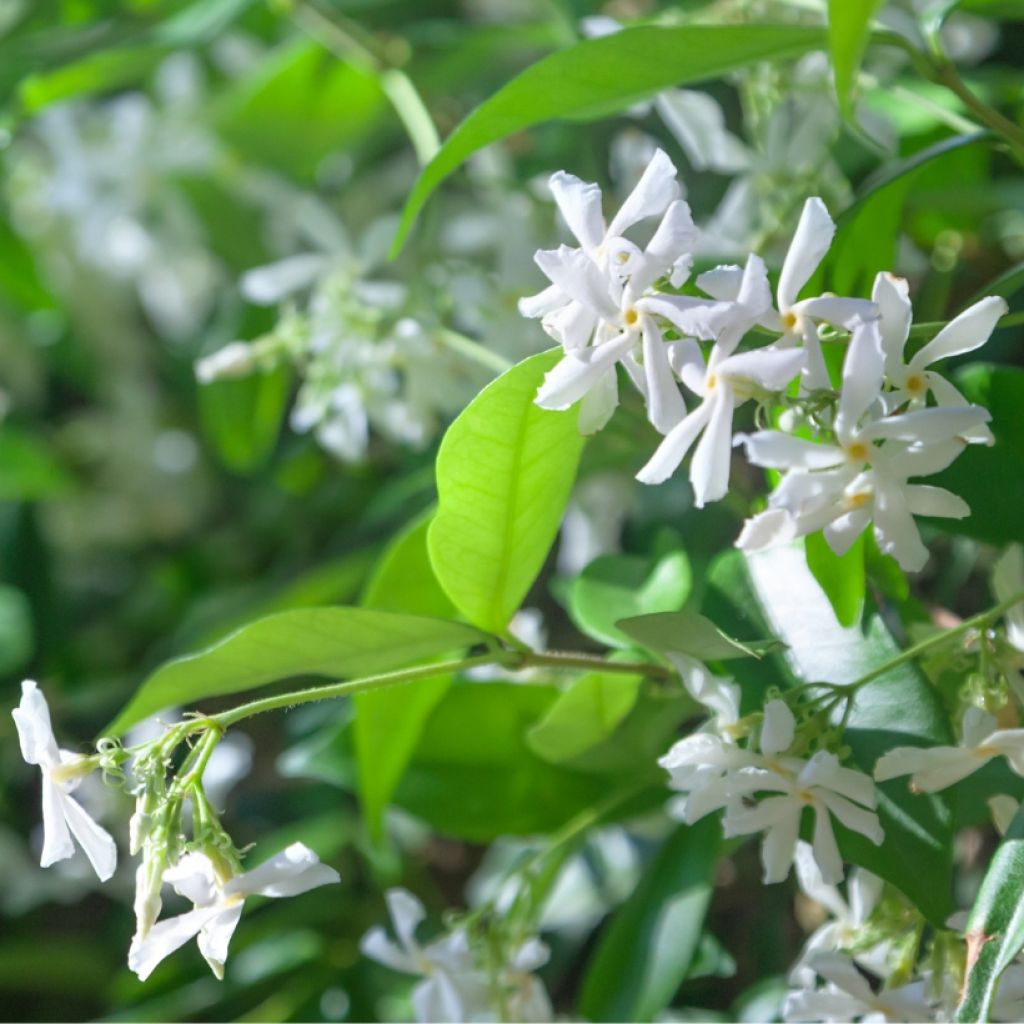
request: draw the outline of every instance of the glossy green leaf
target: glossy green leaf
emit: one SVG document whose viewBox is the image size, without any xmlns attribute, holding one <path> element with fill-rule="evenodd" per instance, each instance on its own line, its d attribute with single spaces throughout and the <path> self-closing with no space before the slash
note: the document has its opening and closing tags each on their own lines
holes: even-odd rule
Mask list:
<svg viewBox="0 0 1024 1024">
<path fill-rule="evenodd" d="M 198 390 L 199 410 L 205 434 L 212 442 L 225 465 L 239 474 L 252 473 L 265 464 L 276 446 L 290 392 L 290 374 L 285 366 L 267 373 L 255 373 L 244 378 L 218 380 L 202 386 Z"/>
<path fill-rule="evenodd" d="M 308 675 L 335 678 L 354 678 L 398 669 L 455 650 L 481 643 L 486 637 L 470 626 L 444 620 L 375 610 L 346 607 L 296 609 L 276 614 L 250 623 L 204 651 L 167 662 L 148 677 L 107 732 L 115 735 L 151 714 L 173 705 L 191 705 L 210 698 L 245 691 L 293 677 Z"/>
<path fill-rule="evenodd" d="M 828 598 L 838 621 L 842 626 L 849 627 L 859 622 L 862 614 L 866 592 L 865 555 L 865 536 L 863 532 L 843 556 L 836 555 L 829 546 L 822 533 L 818 532 L 807 537 L 805 543 L 805 551 L 808 568 Z"/>
<path fill-rule="evenodd" d="M 614 914 L 587 967 L 580 998 L 579 1014 L 592 1021 L 651 1021 L 668 1006 L 688 972 L 700 942 L 705 917 L 713 889 L 713 877 L 718 858 L 721 832 L 719 822 L 711 817 L 691 826 L 678 826 L 662 846 L 632 895 Z"/>
<path fill-rule="evenodd" d="M 477 108 L 454 130 L 421 174 L 406 204 L 394 247 L 400 247 L 429 196 L 444 179 L 478 149 L 521 130 L 549 120 L 594 118 L 621 110 L 668 87 L 716 78 L 758 61 L 789 59 L 825 45 L 825 33 L 821 29 L 791 25 L 743 25 L 723 26 L 693 25 L 682 27 L 635 27 L 601 38 L 585 40 L 546 57 L 532 65 Z"/>
<path fill-rule="evenodd" d="M 569 587 L 568 610 L 575 623 L 583 632 L 602 643 L 612 646 L 631 646 L 631 639 L 616 626 L 618 620 L 651 613 L 673 611 L 681 608 L 690 594 L 692 583 L 689 561 L 684 551 L 676 550 L 658 558 L 614 554 L 603 556 L 591 562 Z"/>
<path fill-rule="evenodd" d="M 610 736 L 636 704 L 642 682 L 641 676 L 595 672 L 577 678 L 551 706 L 540 721 L 531 728 L 527 736 L 529 746 L 537 755 L 549 762 L 558 763 L 572 759 Z"/>
<path fill-rule="evenodd" d="M 802 544 L 774 547 L 747 557 L 731 552 L 712 565 L 710 584 L 735 612 L 738 620 L 768 628 L 787 645 L 786 662 L 774 682 L 785 686 L 784 671 L 797 681 L 849 683 L 900 653 L 879 614 L 870 614 L 863 627 L 845 628 L 839 624 L 828 599 L 808 570 Z M 934 923 L 941 926 L 951 911 L 952 818 L 943 800 L 933 795 L 914 795 L 903 779 L 879 785 L 878 813 L 886 834 L 881 847 L 839 826 L 836 831 L 844 858 L 871 870 L 896 886 Z M 880 755 L 897 746 L 951 744 L 951 729 L 936 691 L 912 663 L 897 666 L 859 690 L 844 736 L 856 766 L 870 775 Z"/>
<path fill-rule="evenodd" d="M 608 797 L 608 778 L 589 775 L 545 762 L 530 750 L 525 735 L 561 695 L 555 687 L 498 682 L 456 682 L 432 712 L 395 794 L 395 802 L 442 833 L 474 842 L 489 842 L 501 835 L 525 835 L 551 832 L 584 809 Z"/>
<path fill-rule="evenodd" d="M 434 572 L 452 602 L 468 620 L 483 629 L 497 633 L 504 631 L 541 569 L 556 535 L 572 488 L 584 441 L 577 428 L 575 411 L 553 412 L 538 408 L 533 400 L 544 375 L 560 357 L 560 352 L 547 352 L 528 358 L 488 385 L 469 405 L 446 432 L 436 460 L 439 507 L 427 539 Z"/>
<path fill-rule="evenodd" d="M 960 1022 L 983 1022 L 989 1020 L 1000 975 L 1024 948 L 1024 809 L 1018 811 L 991 861 L 970 913 L 966 929 L 967 949 L 966 977 L 955 1019 Z"/>
<path fill-rule="evenodd" d="M 451 674 L 419 680 L 413 686 L 389 688 L 358 694 L 353 698 L 355 709 L 354 738 L 359 790 L 365 817 L 372 836 L 377 839 L 381 836 L 382 815 L 407 765 L 428 717 L 452 684 Z M 417 520 L 388 547 L 369 583 L 362 602 L 365 607 L 447 618 L 455 617 L 455 610 L 434 577 L 427 550 L 427 533 L 433 511 Z"/>
<path fill-rule="evenodd" d="M 994 446 L 970 445 L 947 470 L 927 482 L 947 488 L 965 499 L 971 508 L 971 515 L 961 520 L 935 520 L 935 525 L 944 531 L 958 533 L 996 544 L 1004 544 L 1021 540 L 1024 503 L 1024 417 L 1020 414 L 1024 406 L 1024 371 L 1016 367 L 975 364 L 966 367 L 955 375 L 955 382 L 969 400 L 978 403 L 990 411 L 992 419 L 989 425 L 996 439 Z"/>
<path fill-rule="evenodd" d="M 780 647 L 779 640 L 769 639 L 742 642 L 729 636 L 706 617 L 689 609 L 679 612 L 651 614 L 620 621 L 618 625 L 621 630 L 642 646 L 661 653 L 675 652 L 689 655 L 702 661 L 719 661 L 740 658 L 760 658 L 766 653 Z"/>
<path fill-rule="evenodd" d="M 828 0 L 828 39 L 837 96 L 840 108 L 848 116 L 852 111 L 856 80 L 868 41 L 871 20 L 881 4 L 881 0 Z"/>
</svg>

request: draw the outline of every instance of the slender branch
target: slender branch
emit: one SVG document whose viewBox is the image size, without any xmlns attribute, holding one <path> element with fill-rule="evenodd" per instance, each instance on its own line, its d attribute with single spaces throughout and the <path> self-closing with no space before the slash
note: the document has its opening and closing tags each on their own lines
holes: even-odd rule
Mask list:
<svg viewBox="0 0 1024 1024">
<path fill-rule="evenodd" d="M 465 335 L 446 327 L 442 327 L 434 333 L 439 341 L 454 352 L 474 361 L 491 370 L 502 373 L 511 368 L 512 362 L 480 343 Z"/>
<path fill-rule="evenodd" d="M 661 680 L 671 679 L 675 672 L 665 667 L 647 662 L 608 661 L 600 656 L 574 652 L 547 651 L 542 653 L 534 652 L 524 652 L 522 668 L 545 667 L 557 669 L 596 671 L 607 673 L 637 674 Z"/>
<path fill-rule="evenodd" d="M 959 76 L 953 63 L 947 60 L 941 60 L 935 65 L 932 80 L 944 86 L 954 93 L 977 118 L 982 123 L 1003 136 L 1016 152 L 1018 159 L 1024 159 L 1024 130 L 1017 124 L 984 102 L 972 92 Z"/>
<path fill-rule="evenodd" d="M 993 620 L 998 618 L 1011 608 L 1024 601 L 1024 591 L 1020 591 L 1008 599 L 983 612 L 963 621 L 958 625 L 921 641 L 904 650 L 898 655 L 847 684 L 840 684 L 843 690 L 849 692 L 857 689 L 901 665 L 917 658 L 932 648 L 954 639 L 973 630 L 984 628 Z"/>
</svg>

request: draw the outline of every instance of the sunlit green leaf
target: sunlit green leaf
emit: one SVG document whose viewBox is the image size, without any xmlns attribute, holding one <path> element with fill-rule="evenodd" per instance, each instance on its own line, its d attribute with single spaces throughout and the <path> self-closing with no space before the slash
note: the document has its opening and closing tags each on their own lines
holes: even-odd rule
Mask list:
<svg viewBox="0 0 1024 1024">
<path fill-rule="evenodd" d="M 837 96 L 841 110 L 847 115 L 851 112 L 857 76 L 868 40 L 871 20 L 883 0 L 828 0 L 828 30 L 830 54 L 832 62 Z"/>
<path fill-rule="evenodd" d="M 618 627 L 640 645 L 655 651 L 687 654 L 702 661 L 717 661 L 751 657 L 758 658 L 770 651 L 780 647 L 779 641 L 772 639 L 740 641 L 730 637 L 704 616 L 689 610 L 676 612 L 650 614 L 619 621 Z"/>
<path fill-rule="evenodd" d="M 805 550 L 808 568 L 828 598 L 840 625 L 848 627 L 860 621 L 866 593 L 865 554 L 864 533 L 859 537 L 843 556 L 836 555 L 829 546 L 822 533 L 818 532 L 807 537 L 805 543 Z"/>
</svg>

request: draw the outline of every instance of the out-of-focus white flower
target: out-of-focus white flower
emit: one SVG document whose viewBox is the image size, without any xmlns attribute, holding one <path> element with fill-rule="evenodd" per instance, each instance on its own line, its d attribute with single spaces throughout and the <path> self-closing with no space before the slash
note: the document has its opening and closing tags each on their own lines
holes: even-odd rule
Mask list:
<svg viewBox="0 0 1024 1024">
<path fill-rule="evenodd" d="M 22 683 L 22 696 L 19 706 L 11 712 L 18 732 L 22 755 L 25 761 L 40 768 L 42 776 L 42 805 L 44 840 L 40 864 L 47 867 L 74 854 L 73 836 L 81 846 L 101 881 L 109 879 L 116 869 L 117 851 L 113 838 L 97 824 L 71 795 L 83 776 L 94 770 L 95 763 L 81 756 L 58 749 L 53 732 L 47 702 L 34 681 L 27 680 Z"/>
<path fill-rule="evenodd" d="M 297 895 L 323 885 L 337 882 L 341 879 L 334 869 L 321 863 L 315 853 L 301 843 L 295 843 L 257 868 L 225 879 L 205 853 L 197 852 L 187 854 L 163 874 L 164 880 L 195 905 L 192 911 L 156 923 L 141 940 L 134 940 L 128 956 L 129 967 L 144 981 L 162 960 L 194 937 L 198 940 L 199 949 L 217 978 L 222 979 L 230 940 L 242 914 L 244 900 L 249 896 L 283 897 Z"/>
<path fill-rule="evenodd" d="M 826 541 L 837 554 L 843 554 L 872 520 L 880 547 L 909 571 L 919 570 L 929 557 L 914 522 L 914 514 L 960 518 L 970 513 L 964 500 L 941 488 L 909 483 L 910 478 L 928 475 L 944 468 L 964 449 L 963 435 L 988 419 L 987 411 L 977 406 L 919 409 L 886 417 L 881 399 L 884 374 L 884 355 L 877 323 L 867 322 L 854 330 L 844 364 L 842 389 L 834 425 L 835 443 L 817 442 L 770 429 L 742 437 L 748 459 L 756 465 L 786 471 L 786 475 L 769 498 L 770 509 L 749 521 L 736 544 L 747 551 L 823 529 Z"/>
<path fill-rule="evenodd" d="M 705 664 L 692 656 L 677 652 L 668 651 L 665 655 L 679 674 L 688 693 L 698 702 L 715 713 L 714 728 L 719 732 L 727 731 L 739 719 L 740 690 L 737 684 L 730 678 L 715 676 Z"/>
<path fill-rule="evenodd" d="M 1003 553 L 994 565 L 992 577 L 992 586 L 996 599 L 1001 602 L 1009 600 L 1017 594 L 1024 592 L 1024 547 L 1020 544 L 1012 544 Z M 1009 609 L 1004 616 L 1007 632 L 1007 639 L 1018 650 L 1024 653 L 1024 601 Z"/>
<path fill-rule="evenodd" d="M 424 906 L 416 897 L 404 889 L 392 889 L 385 895 L 398 943 L 393 942 L 382 927 L 376 925 L 362 938 L 361 949 L 365 955 L 397 971 L 422 977 L 412 992 L 413 1009 L 418 1022 L 444 1021 L 455 1022 L 499 1020 L 497 1000 L 503 998 L 509 1019 L 527 1021 L 550 1020 L 551 1007 L 543 986 L 531 973 L 548 961 L 547 947 L 537 939 L 528 939 L 513 951 L 508 964 L 492 979 L 474 954 L 466 929 L 458 928 L 423 946 L 417 941 L 415 932 L 425 918 Z"/>
<path fill-rule="evenodd" d="M 795 862 L 796 877 L 802 891 L 831 914 L 831 918 L 814 931 L 808 938 L 788 978 L 792 984 L 810 987 L 814 985 L 815 973 L 810 963 L 816 955 L 848 948 L 858 941 L 862 930 L 877 906 L 883 890 L 883 880 L 862 868 L 854 868 L 846 882 L 846 898 L 836 886 L 825 881 L 815 860 L 812 846 L 802 841 L 797 844 Z M 856 960 L 876 973 L 884 973 L 887 944 L 881 943 L 855 955 Z"/>
<path fill-rule="evenodd" d="M 940 360 L 974 351 L 987 341 L 1000 318 L 1008 309 L 1005 299 L 991 295 L 974 304 L 951 321 L 929 342 L 904 363 L 904 352 L 911 325 L 912 313 L 906 280 L 881 272 L 876 278 L 872 296 L 881 313 L 879 325 L 885 357 L 885 377 L 894 390 L 885 395 L 886 406 L 891 411 L 901 408 L 923 408 L 930 392 L 939 407 L 964 407 L 970 403 L 944 376 L 928 368 Z M 965 440 L 989 444 L 994 443 L 989 427 L 982 424 L 964 433 Z"/>
<path fill-rule="evenodd" d="M 921 792 L 934 792 L 948 787 L 972 774 L 995 757 L 1005 757 L 1010 767 L 1016 774 L 1024 776 L 1024 729 L 996 730 L 996 718 L 972 706 L 964 714 L 962 725 L 962 746 L 898 747 L 891 750 L 877 760 L 874 772 L 876 780 L 884 781 L 905 775 L 911 775 L 911 788 Z"/>
<path fill-rule="evenodd" d="M 799 294 L 821 262 L 830 247 L 836 228 L 822 200 L 814 197 L 807 199 L 782 267 L 776 296 L 778 308 L 765 310 L 758 322 L 768 329 L 781 333 L 774 347 L 785 348 L 801 344 L 806 354 L 802 378 L 807 389 L 830 388 L 830 383 L 822 352 L 818 323 L 823 322 L 849 330 L 878 316 L 874 304 L 868 300 L 827 295 L 798 299 Z M 697 284 L 712 297 L 723 301 L 735 300 L 740 293 L 743 271 L 738 267 L 720 267 L 698 276 Z"/>
<path fill-rule="evenodd" d="M 248 342 L 235 341 L 209 355 L 199 360 L 195 367 L 196 379 L 203 384 L 209 384 L 216 380 L 227 379 L 246 376 L 253 372 L 254 366 L 252 347 Z"/>
<path fill-rule="evenodd" d="M 698 733 L 681 740 L 658 762 L 670 772 L 672 788 L 688 794 L 671 811 L 689 824 L 712 811 L 724 808 L 723 828 L 726 836 L 765 832 L 761 850 L 765 883 L 781 881 L 787 876 L 795 856 L 801 818 L 806 807 L 815 812 L 812 853 L 823 879 L 832 885 L 843 879 L 843 866 L 830 820 L 833 815 L 845 826 L 879 844 L 885 836 L 875 812 L 876 794 L 872 780 L 863 773 L 842 767 L 834 754 L 821 750 L 808 760 L 786 754 L 795 739 L 795 718 L 784 702 L 775 699 L 765 706 L 758 754 L 732 745 L 709 733 Z M 754 804 L 750 802 L 755 794 L 772 793 Z"/>
<path fill-rule="evenodd" d="M 816 1021 L 828 1024 L 857 1021 L 873 1024 L 889 1022 L 916 1022 L 932 1020 L 932 1009 L 925 997 L 925 981 L 917 981 L 892 989 L 874 990 L 849 957 L 836 953 L 820 953 L 811 959 L 809 966 L 827 982 L 823 987 L 790 992 L 783 1006 L 783 1019 L 788 1022 Z"/>
</svg>

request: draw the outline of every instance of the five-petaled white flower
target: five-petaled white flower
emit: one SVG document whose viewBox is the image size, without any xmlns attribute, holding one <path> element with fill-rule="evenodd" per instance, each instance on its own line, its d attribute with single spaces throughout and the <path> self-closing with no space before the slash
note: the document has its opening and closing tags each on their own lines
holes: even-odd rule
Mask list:
<svg viewBox="0 0 1024 1024">
<path fill-rule="evenodd" d="M 872 519 L 880 547 L 909 571 L 920 570 L 928 556 L 914 521 L 914 514 L 960 518 L 970 513 L 963 499 L 939 487 L 908 483 L 910 478 L 929 475 L 944 468 L 963 450 L 965 434 L 989 418 L 987 411 L 975 405 L 956 408 L 926 408 L 883 416 L 884 355 L 877 323 L 867 322 L 854 330 L 844 364 L 842 389 L 834 424 L 835 443 L 818 442 L 770 429 L 741 437 L 749 460 L 759 466 L 788 471 L 769 499 L 769 510 L 749 520 L 736 545 L 749 550 L 823 529 L 826 540 L 835 553 L 844 554 Z"/>
<path fill-rule="evenodd" d="M 163 874 L 164 881 L 173 885 L 176 891 L 194 904 L 194 910 L 155 923 L 144 938 L 133 942 L 128 959 L 129 967 L 144 981 L 162 960 L 196 936 L 199 948 L 217 979 L 222 978 L 230 940 L 242 914 L 244 900 L 249 896 L 283 897 L 297 895 L 323 885 L 340 881 L 338 873 L 332 868 L 321 863 L 314 852 L 301 843 L 294 843 L 276 856 L 252 870 L 226 878 L 204 852 L 189 852 Z"/>
<path fill-rule="evenodd" d="M 685 334 L 699 329 L 702 311 L 712 305 L 707 300 L 684 296 L 647 294 L 656 281 L 666 275 L 675 286 L 684 282 L 696 233 L 687 203 L 679 199 L 675 167 L 659 149 L 625 203 L 608 224 L 603 219 L 600 188 L 561 171 L 551 177 L 552 194 L 580 247 L 538 251 L 534 260 L 553 284 L 536 295 L 519 301 L 522 315 L 541 319 L 543 328 L 565 349 L 563 359 L 549 372 L 536 397 L 543 408 L 563 410 L 581 400 L 580 428 L 589 434 L 604 425 L 618 404 L 616 366 L 622 362 L 646 400 L 649 418 L 658 431 L 666 432 L 685 415 L 685 404 L 672 376 L 660 321 L 666 319 Z M 623 234 L 640 221 L 661 216 L 659 225 L 643 250 Z"/>
<path fill-rule="evenodd" d="M 924 407 L 930 392 L 939 407 L 962 407 L 968 404 L 966 398 L 944 376 L 928 368 L 940 360 L 974 351 L 987 341 L 1000 318 L 1009 309 L 1004 298 L 997 296 L 989 296 L 972 305 L 943 327 L 935 337 L 904 363 L 905 349 L 911 327 L 912 313 L 906 281 L 886 272 L 876 276 L 872 297 L 881 312 L 879 324 L 885 356 L 885 375 L 893 390 L 884 396 L 888 409 Z M 981 424 L 963 433 L 966 440 L 989 444 L 993 443 L 992 433 L 986 425 Z"/>
<path fill-rule="evenodd" d="M 769 330 L 779 332 L 780 336 L 773 347 L 783 348 L 801 345 L 807 354 L 803 369 L 804 386 L 808 389 L 830 388 L 830 382 L 822 352 L 818 323 L 823 322 L 848 330 L 877 317 L 876 306 L 868 300 L 827 295 L 798 299 L 799 295 L 827 253 L 835 233 L 835 227 L 822 200 L 814 197 L 807 199 L 781 270 L 776 296 L 777 310 L 772 308 L 770 300 L 760 310 L 758 322 Z M 742 271 L 736 265 L 714 269 L 699 276 L 696 283 L 709 295 L 723 301 L 734 301 L 739 294 Z"/>
<path fill-rule="evenodd" d="M 22 682 L 22 696 L 19 706 L 11 712 L 17 728 L 23 758 L 27 763 L 39 766 L 42 774 L 42 806 L 44 839 L 40 862 L 43 868 L 74 854 L 73 836 L 82 847 L 101 881 L 109 879 L 116 869 L 117 851 L 113 838 L 97 824 L 71 795 L 83 776 L 93 771 L 94 765 L 84 757 L 58 748 L 52 729 L 47 701 L 33 680 Z"/>
<path fill-rule="evenodd" d="M 376 925 L 364 936 L 360 945 L 364 954 L 394 970 L 422 977 L 412 992 L 413 1011 L 418 1022 L 445 1021 L 450 1023 L 498 1020 L 495 986 L 475 956 L 466 929 L 456 928 L 422 946 L 414 934 L 427 915 L 421 901 L 405 889 L 395 888 L 385 895 L 398 944 L 392 941 L 382 927 Z M 550 1020 L 551 1006 L 542 983 L 530 973 L 548 960 L 548 948 L 534 937 L 521 944 L 495 982 L 501 989 L 509 1019 L 527 1022 Z"/>
<path fill-rule="evenodd" d="M 840 1022 L 861 1021 L 867 1024 L 884 1024 L 888 1022 L 918 1022 L 932 1019 L 932 1010 L 925 996 L 925 981 L 919 980 L 899 987 L 875 991 L 850 958 L 837 953 L 821 953 L 811 959 L 810 967 L 827 982 L 822 988 L 789 992 L 783 1007 L 783 1019 L 788 1022 Z"/>
<path fill-rule="evenodd" d="M 876 780 L 885 781 L 904 775 L 911 775 L 911 788 L 923 792 L 932 792 L 947 788 L 978 770 L 989 761 L 1000 756 L 1005 757 L 1015 773 L 1024 777 L 1024 729 L 996 730 L 996 718 L 972 706 L 964 714 L 962 724 L 962 746 L 898 747 L 891 750 L 877 760 L 874 772 Z"/>
</svg>

